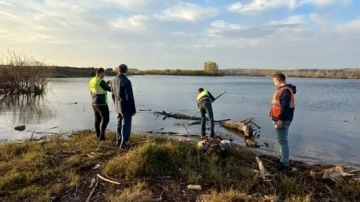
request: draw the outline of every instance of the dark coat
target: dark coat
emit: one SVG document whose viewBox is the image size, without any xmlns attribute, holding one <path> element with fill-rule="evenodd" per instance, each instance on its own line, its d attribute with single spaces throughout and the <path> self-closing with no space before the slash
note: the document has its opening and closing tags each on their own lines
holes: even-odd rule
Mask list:
<svg viewBox="0 0 360 202">
<path fill-rule="evenodd" d="M 125 75 L 121 74 L 112 79 L 111 83 L 111 87 L 112 97 L 114 102 L 115 108 L 115 112 L 119 114 L 126 115 L 131 115 L 135 113 L 136 113 L 135 101 L 134 98 L 131 81 L 125 76 Z"/>
</svg>

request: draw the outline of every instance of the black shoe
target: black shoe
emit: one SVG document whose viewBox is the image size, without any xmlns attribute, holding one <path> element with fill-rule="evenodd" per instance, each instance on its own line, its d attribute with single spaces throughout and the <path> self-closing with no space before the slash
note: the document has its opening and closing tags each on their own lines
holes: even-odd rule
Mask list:
<svg viewBox="0 0 360 202">
<path fill-rule="evenodd" d="M 122 143 L 122 146 L 120 141 L 119 143 L 118 141 L 117 146 L 117 147 L 125 149 L 129 148 L 129 145 L 125 142 Z"/>
<path fill-rule="evenodd" d="M 287 166 L 280 162 L 281 163 L 277 166 L 276 170 L 282 172 L 290 171 L 291 170 L 289 166 Z"/>
<path fill-rule="evenodd" d="M 213 133 L 209 136 L 212 138 L 216 137 L 215 136 L 215 134 Z"/>
<path fill-rule="evenodd" d="M 105 136 L 101 136 L 97 139 L 100 141 L 105 141 L 106 140 Z"/>
</svg>

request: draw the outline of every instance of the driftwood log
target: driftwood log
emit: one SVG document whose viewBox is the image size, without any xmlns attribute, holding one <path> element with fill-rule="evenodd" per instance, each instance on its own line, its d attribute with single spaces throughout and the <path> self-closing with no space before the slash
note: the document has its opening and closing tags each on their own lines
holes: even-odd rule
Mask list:
<svg viewBox="0 0 360 202">
<path fill-rule="evenodd" d="M 160 112 L 156 112 L 158 111 L 154 112 L 155 115 L 160 116 L 164 116 L 163 119 L 164 121 L 167 118 L 171 118 L 187 120 L 201 120 L 201 118 L 199 117 L 192 117 L 184 114 L 178 113 L 168 113 L 164 111 Z"/>
<path fill-rule="evenodd" d="M 260 146 L 256 140 L 255 141 L 255 137 L 251 137 L 245 136 L 244 132 L 236 130 L 237 129 L 228 128 L 226 128 L 224 129 L 230 133 L 235 134 L 243 139 L 247 147 L 257 148 L 260 147 Z"/>
<path fill-rule="evenodd" d="M 239 122 L 233 121 L 224 121 L 220 122 L 220 125 L 226 128 L 235 129 L 235 130 L 243 132 L 247 137 L 251 137 L 255 136 L 256 128 L 260 129 L 261 127 L 257 125 L 257 124 L 253 122 L 253 118 L 249 118 Z"/>
<path fill-rule="evenodd" d="M 178 113 L 168 113 L 164 111 L 160 112 L 156 111 L 153 113 L 157 116 L 164 116 L 163 119 L 164 120 L 168 118 L 172 118 L 184 120 L 193 120 L 196 122 L 189 123 L 186 125 L 196 125 L 201 124 L 201 117 L 192 117 L 184 114 Z M 217 123 L 220 123 L 225 121 L 229 121 L 232 119 L 225 119 L 221 120 L 216 120 L 213 122 Z M 208 121 L 208 118 L 205 119 Z"/>
</svg>

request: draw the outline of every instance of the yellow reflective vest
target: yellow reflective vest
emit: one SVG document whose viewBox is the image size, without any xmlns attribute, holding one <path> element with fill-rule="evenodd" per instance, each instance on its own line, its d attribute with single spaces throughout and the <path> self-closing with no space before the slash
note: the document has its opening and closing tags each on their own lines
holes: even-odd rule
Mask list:
<svg viewBox="0 0 360 202">
<path fill-rule="evenodd" d="M 100 85 L 100 84 L 102 80 L 101 78 L 95 76 L 95 77 L 91 79 L 89 83 L 89 87 L 92 98 L 92 104 L 95 105 L 107 105 L 108 101 L 107 96 L 107 91 L 103 89 Z"/>
</svg>

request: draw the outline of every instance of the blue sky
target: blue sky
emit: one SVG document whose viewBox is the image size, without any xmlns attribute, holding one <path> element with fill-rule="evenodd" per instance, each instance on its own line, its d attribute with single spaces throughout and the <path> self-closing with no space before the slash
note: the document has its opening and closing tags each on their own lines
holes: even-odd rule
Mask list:
<svg viewBox="0 0 360 202">
<path fill-rule="evenodd" d="M 113 67 L 125 62 L 130 68 L 149 69 L 201 69 L 204 62 L 209 60 L 217 62 L 221 68 L 258 68 L 281 69 L 310 68 L 360 68 L 360 60 L 360 1 L 350 0 L 200 0 L 193 1 L 169 0 L 80 0 L 0 0 L 0 50 L 10 49 L 30 55 L 54 65 L 109 67 Z"/>
</svg>

